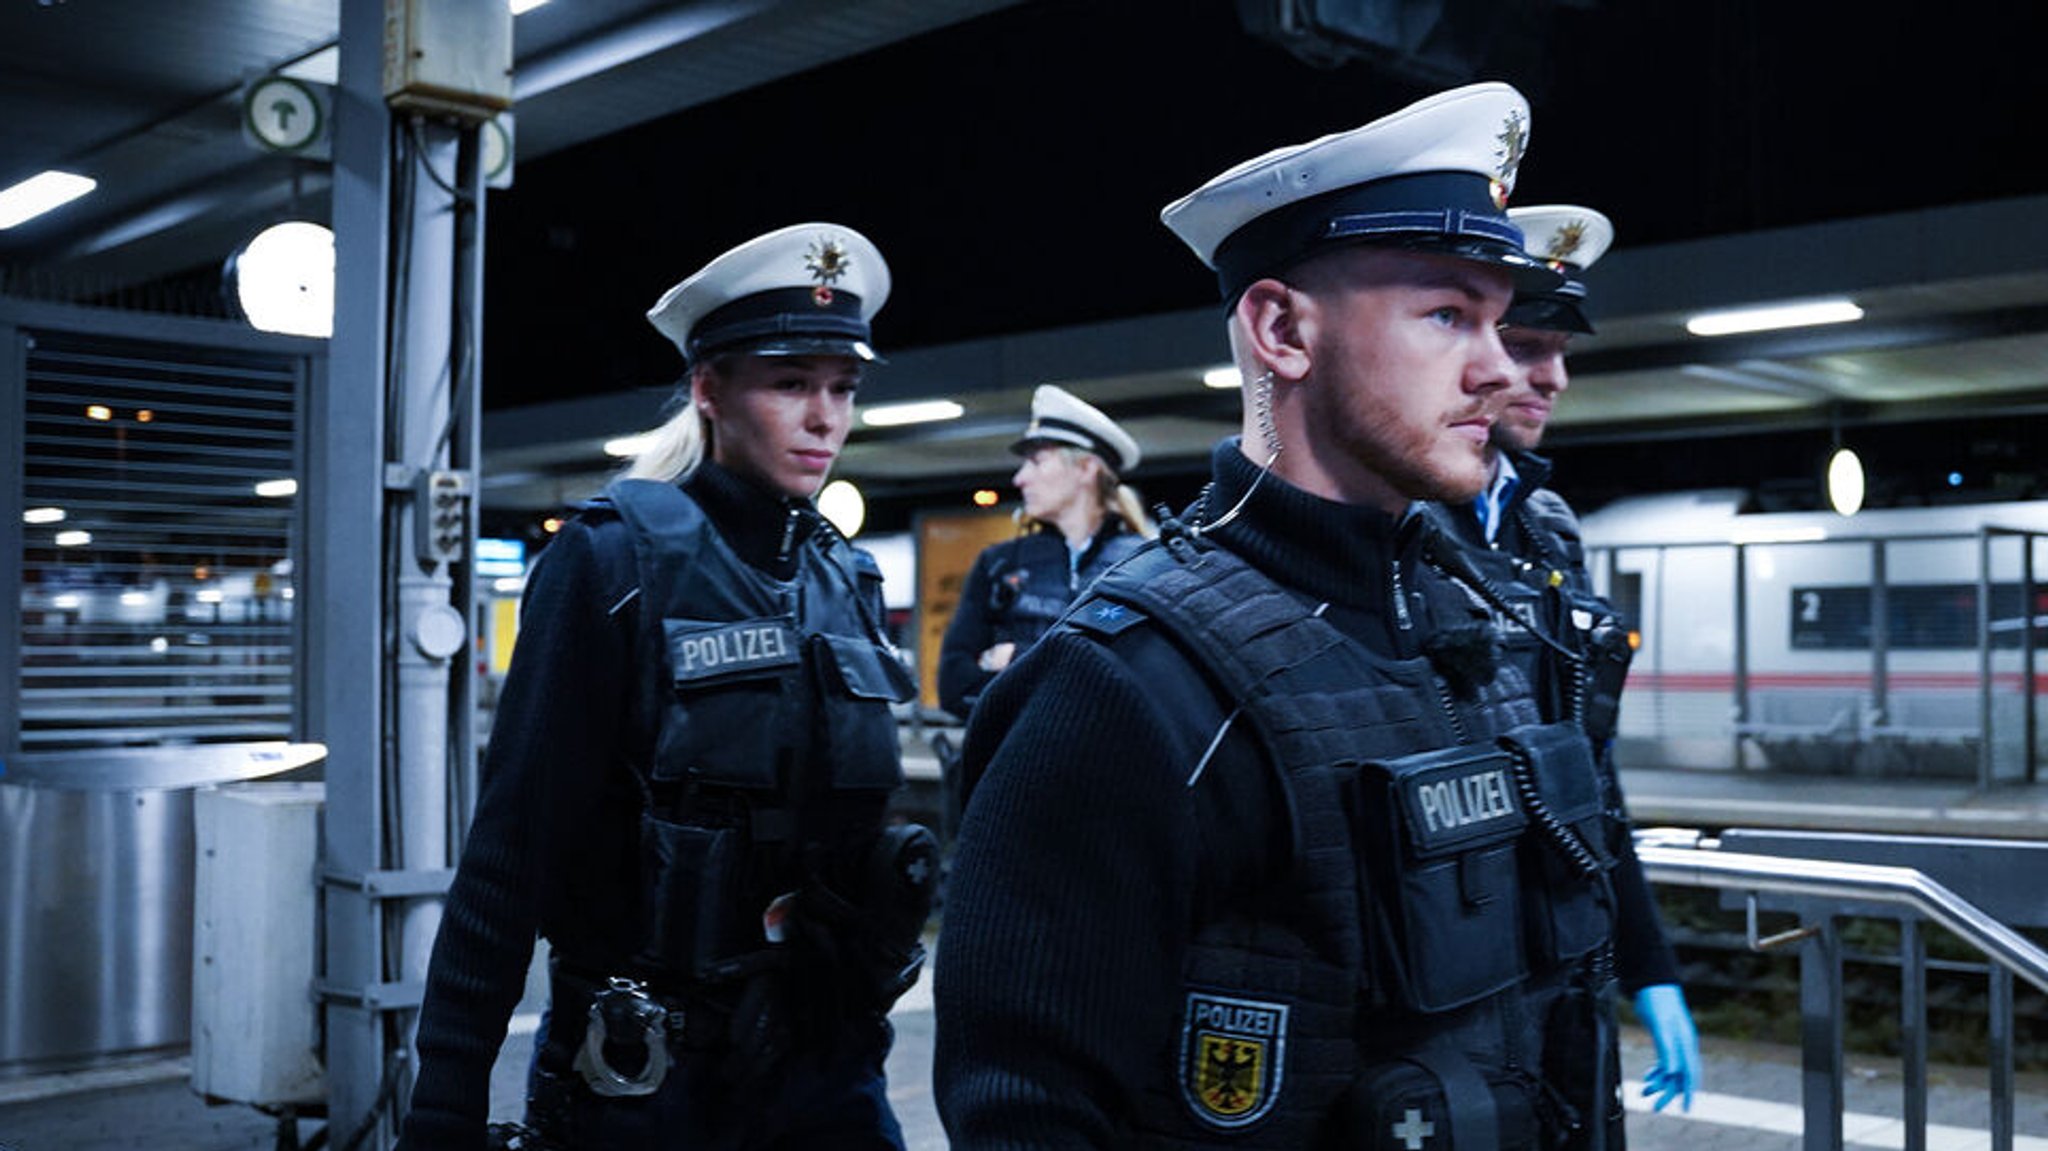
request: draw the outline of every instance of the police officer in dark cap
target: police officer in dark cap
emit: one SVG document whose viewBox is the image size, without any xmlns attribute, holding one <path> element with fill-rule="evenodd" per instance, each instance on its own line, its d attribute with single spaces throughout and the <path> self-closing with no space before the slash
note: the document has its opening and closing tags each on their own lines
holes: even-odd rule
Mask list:
<svg viewBox="0 0 2048 1151">
<path fill-rule="evenodd" d="M 1055 385 L 1041 385 L 1034 393 L 1030 421 L 1011 449 L 1022 460 L 1012 480 L 1023 500 L 1017 518 L 1029 528 L 1025 535 L 984 548 L 970 571 L 942 642 L 939 672 L 940 705 L 963 720 L 991 679 L 1050 627 L 1082 590 L 1154 532 L 1134 491 L 1120 481 L 1142 459 L 1138 442 L 1099 410 Z"/>
<path fill-rule="evenodd" d="M 880 251 L 844 225 L 808 222 L 735 246 L 663 295 L 648 317 L 686 356 L 689 374 L 680 408 L 604 495 L 581 506 L 542 555 L 526 588 L 520 639 L 498 707 L 476 812 L 433 952 L 416 1040 L 421 1063 L 400 1145 L 411 1150 L 486 1147 L 489 1075 L 538 935 L 550 940 L 550 1004 L 536 1045 L 525 1125 L 491 1137 L 526 1149 L 902 1148 L 883 1080 L 890 1003 L 918 977 L 937 846 L 925 830 L 885 826 L 884 805 L 902 777 L 891 702 L 908 699 L 913 687 L 883 631 L 879 568 L 823 521 L 811 503 L 845 440 L 869 347 L 869 325 L 891 285 Z"/>
<path fill-rule="evenodd" d="M 1530 257 L 1504 206 L 1529 140 L 1529 106 L 1509 85 L 1485 82 L 1441 93 L 1367 125 L 1245 161 L 1163 210 L 1163 220 L 1220 278 L 1233 354 L 1245 380 L 1243 434 L 1217 446 L 1208 490 L 1150 543 L 1109 573 L 982 698 L 968 732 L 965 756 L 983 775 L 962 829 L 936 986 L 938 1103 L 954 1147 L 1212 1147 L 1373 1149 L 1613 1147 L 1621 1126 L 1603 1004 L 1612 986 L 1613 900 L 1597 769 L 1580 728 L 1542 720 L 1525 677 L 1500 659 L 1491 610 L 1470 587 L 1471 569 L 1417 503 L 1471 501 L 1486 483 L 1485 445 L 1515 371 L 1496 330 L 1516 291 L 1554 287 L 1559 274 Z"/>
<path fill-rule="evenodd" d="M 1617 973 L 1659 1056 L 1642 1089 L 1659 1111 L 1676 1098 L 1688 1110 L 1701 1072 L 1697 1036 L 1647 882 L 1633 850 L 1612 749 L 1619 697 L 1630 659 L 1629 626 L 1613 605 L 1595 593 L 1586 567 L 1577 517 L 1565 500 L 1547 485 L 1553 465 L 1536 452 L 1558 399 L 1570 384 L 1564 358 L 1574 336 L 1593 334 L 1583 274 L 1611 247 L 1615 231 L 1605 214 L 1576 204 L 1512 207 L 1507 215 L 1524 231 L 1527 254 L 1548 263 L 1566 278 L 1553 289 L 1519 292 L 1502 321 L 1501 339 L 1516 370 L 1488 447 L 1488 486 L 1470 503 L 1433 508 L 1442 526 L 1466 545 L 1468 557 L 1486 581 L 1487 594 L 1502 602 L 1498 618 L 1503 650 L 1534 685 L 1545 719 L 1572 719 L 1586 729 L 1602 768 L 1617 905 Z M 1566 658 L 1552 643 L 1568 646 L 1577 658 Z"/>
</svg>

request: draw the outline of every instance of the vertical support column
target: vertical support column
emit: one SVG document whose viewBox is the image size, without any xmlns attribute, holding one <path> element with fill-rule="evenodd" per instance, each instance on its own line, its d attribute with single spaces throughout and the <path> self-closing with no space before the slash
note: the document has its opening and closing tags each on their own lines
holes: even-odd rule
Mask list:
<svg viewBox="0 0 2048 1151">
<path fill-rule="evenodd" d="M 1917 917 L 1907 916 L 1900 919 L 1901 987 L 1901 1057 L 1905 1151 L 1927 1151 L 1927 1091 L 1928 1085 L 1926 1011 L 1926 943 L 1921 921 Z"/>
<path fill-rule="evenodd" d="M 1733 645 L 1734 741 L 1733 764 L 1739 772 L 1747 767 L 1744 737 L 1741 733 L 1741 726 L 1750 720 L 1749 676 L 1748 603 L 1746 579 L 1747 561 L 1746 545 L 1736 543 L 1733 547 L 1733 586 L 1734 596 Z"/>
<path fill-rule="evenodd" d="M 1991 1151 L 2012 1151 L 2014 1143 L 2014 1003 L 2012 970 L 1994 958 L 1989 965 L 1988 1025 L 1989 1041 L 1988 1063 L 1991 1113 Z"/>
<path fill-rule="evenodd" d="M 1833 913 L 1823 905 L 1803 908 L 1802 919 L 1817 918 L 1814 932 L 1801 943 L 1800 986 L 1804 1128 L 1802 1144 L 1805 1151 L 1835 1151 L 1843 1145 L 1843 1114 L 1845 1102 L 1840 942 Z"/>
<path fill-rule="evenodd" d="M 1872 572 L 1870 606 L 1871 611 L 1870 624 L 1872 663 L 1872 705 L 1878 724 L 1889 726 L 1891 722 L 1889 703 L 1889 624 L 1888 553 L 1886 541 L 1880 538 L 1872 540 Z"/>
<path fill-rule="evenodd" d="M 1980 527 L 1978 534 L 1978 568 L 1977 573 L 1976 624 L 1980 676 L 1979 699 L 1980 743 L 1978 787 L 1987 790 L 1993 782 L 1995 766 L 1993 704 L 1994 683 L 1993 643 L 1990 630 L 1991 614 L 1991 536 L 1989 530 Z"/>
<path fill-rule="evenodd" d="M 449 867 L 449 659 L 466 657 L 468 625 L 451 603 L 449 565 L 423 554 L 418 542 L 435 535 L 434 487 L 424 479 L 447 469 L 456 408 L 452 393 L 459 374 L 454 327 L 456 220 L 462 209 L 453 190 L 460 131 L 451 125 L 415 116 L 394 124 L 402 138 L 397 172 L 400 239 L 392 286 L 398 327 L 390 334 L 395 375 L 391 382 L 395 471 L 410 494 L 399 496 L 392 554 L 398 639 L 393 654 L 397 687 L 394 715 L 397 795 L 394 867 L 405 870 L 435 870 Z M 438 899 L 413 899 L 400 909 L 395 978 L 403 982 L 423 981 L 442 906 Z"/>
<path fill-rule="evenodd" d="M 11 323 L 0 322 L 0 428 L 5 428 L 6 441 L 0 441 L 0 509 L 8 509 L 0 518 L 0 602 L 9 605 L 7 625 L 0 627 L 0 781 L 4 781 L 7 761 L 15 751 L 20 693 L 20 614 L 23 553 L 22 511 L 24 486 L 22 430 L 25 426 L 26 357 L 29 337 Z"/>
<path fill-rule="evenodd" d="M 336 235 L 336 316 L 326 375 L 308 407 L 308 529 L 304 661 L 308 686 L 307 737 L 328 747 L 322 866 L 325 873 L 358 877 L 384 867 L 382 753 L 387 685 L 383 660 L 385 367 L 391 119 L 382 99 L 383 0 L 342 0 L 340 16 L 339 83 L 335 89 L 332 218 Z M 343 1147 L 367 1124 L 375 1135 L 384 1084 L 396 1075 L 389 1031 L 374 1001 L 329 1001 L 323 1016 L 332 1146 Z M 382 915 L 376 902 L 360 884 L 324 884 L 322 982 L 338 988 L 369 988 L 385 980 Z M 387 1146 L 381 1136 L 364 1145 Z"/>
<path fill-rule="evenodd" d="M 2038 728 L 2035 625 L 2037 617 L 2036 598 L 2035 547 L 2042 537 L 2031 531 L 2018 536 L 2022 550 L 2022 590 L 2021 605 L 2022 671 L 2021 682 L 2024 744 L 2023 748 L 2024 782 L 2031 784 L 2038 782 Z"/>
</svg>

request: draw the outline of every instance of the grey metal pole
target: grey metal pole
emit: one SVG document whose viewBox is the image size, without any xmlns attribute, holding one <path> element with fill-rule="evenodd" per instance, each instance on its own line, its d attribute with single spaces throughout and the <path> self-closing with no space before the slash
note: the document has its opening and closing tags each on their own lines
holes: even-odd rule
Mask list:
<svg viewBox="0 0 2048 1151">
<path fill-rule="evenodd" d="M 387 295 L 390 115 L 382 99 L 383 0 L 342 0 L 340 19 L 339 84 L 334 93 L 334 174 L 331 217 L 336 235 L 336 314 L 327 372 L 309 407 L 308 564 L 305 594 L 309 738 L 327 745 L 322 873 L 344 879 L 324 884 L 322 972 L 324 1039 L 332 1145 L 339 1149 L 366 1122 L 373 1123 L 392 1051 L 384 1015 L 367 991 L 384 982 L 380 903 L 357 878 L 383 868 L 381 749 L 385 672 L 382 653 L 384 372 Z"/>
<path fill-rule="evenodd" d="M 397 493 L 395 544 L 388 559 L 394 571 L 397 635 L 391 653 L 397 679 L 395 715 L 396 867 L 408 871 L 449 868 L 450 659 L 466 649 L 469 628 L 452 602 L 449 566 L 418 545 L 436 534 L 437 500 L 449 497 L 451 508 L 466 508 L 473 483 L 448 468 L 448 432 L 453 418 L 456 219 L 459 207 L 452 191 L 460 129 L 414 116 L 397 127 L 410 147 L 400 148 L 407 161 L 399 173 L 405 235 L 395 238 L 401 255 L 394 272 L 400 325 L 392 334 L 394 435 L 396 476 L 406 490 Z M 423 982 L 441 911 L 439 899 L 407 900 L 399 914 L 398 980 Z"/>
</svg>

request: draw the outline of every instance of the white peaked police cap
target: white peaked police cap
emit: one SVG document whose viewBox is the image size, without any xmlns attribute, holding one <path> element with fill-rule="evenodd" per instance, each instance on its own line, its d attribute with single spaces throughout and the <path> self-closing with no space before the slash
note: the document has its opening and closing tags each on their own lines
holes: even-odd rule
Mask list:
<svg viewBox="0 0 2048 1151">
<path fill-rule="evenodd" d="M 1531 257 L 1546 262 L 1564 276 L 1564 282 L 1546 291 L 1519 291 L 1502 322 L 1511 326 L 1591 334 L 1594 330 L 1584 310 L 1586 287 L 1579 276 L 1608 250 L 1614 239 L 1613 225 L 1605 215 L 1593 209 L 1575 205 L 1540 205 L 1509 209 L 1509 216 L 1525 234 L 1525 250 Z"/>
<path fill-rule="evenodd" d="M 876 246 L 855 229 L 831 223 L 805 223 L 778 229 L 732 248 L 665 292 L 647 314 L 652 325 L 675 344 L 691 364 L 718 352 L 739 351 L 763 355 L 848 355 L 867 362 L 877 358 L 870 342 L 870 321 L 887 300 L 891 283 L 888 267 Z"/>
<path fill-rule="evenodd" d="M 1365 243 L 1434 252 L 1506 267 L 1514 275 L 1517 288 L 1541 289 L 1559 281 L 1557 272 L 1525 255 L 1523 236 L 1506 214 L 1506 204 L 1530 140 L 1530 111 L 1522 94 L 1503 82 L 1482 82 L 1439 93 L 1357 128 L 1275 150 L 1231 168 L 1161 210 L 1161 219 L 1219 278 L 1225 300 L 1233 299 L 1254 280 L 1274 274 L 1329 245 Z"/>
<path fill-rule="evenodd" d="M 1139 446 L 1133 438 L 1099 410 L 1055 385 L 1040 385 L 1034 392 L 1029 423 L 1020 437 L 1011 446 L 1012 451 L 1021 454 L 1037 444 L 1051 442 L 1084 448 L 1101 457 L 1119 475 L 1137 466 L 1142 457 Z"/>
</svg>

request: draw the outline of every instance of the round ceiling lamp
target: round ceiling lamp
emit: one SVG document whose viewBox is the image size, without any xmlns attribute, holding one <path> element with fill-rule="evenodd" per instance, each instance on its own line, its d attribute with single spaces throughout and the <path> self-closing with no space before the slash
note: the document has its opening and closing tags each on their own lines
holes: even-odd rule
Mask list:
<svg viewBox="0 0 2048 1151">
<path fill-rule="evenodd" d="M 1859 458 L 1853 449 L 1842 447 L 1835 450 L 1827 464 L 1826 489 L 1829 502 L 1834 511 L 1843 516 L 1853 516 L 1861 509 L 1865 496 L 1865 474 Z"/>
<path fill-rule="evenodd" d="M 333 233 L 323 225 L 295 220 L 266 228 L 231 257 L 227 273 L 235 298 L 248 322 L 258 330 L 320 338 L 331 337 L 333 328 L 335 260 Z"/>
<path fill-rule="evenodd" d="M 831 481 L 821 490 L 816 500 L 817 509 L 843 536 L 849 539 L 857 535 L 864 523 L 865 515 L 865 499 L 856 485 L 844 479 Z"/>
</svg>

